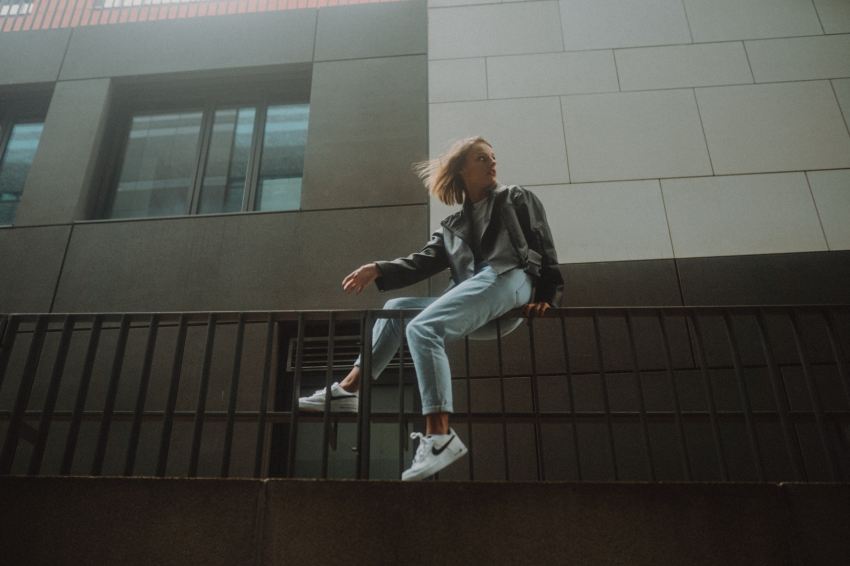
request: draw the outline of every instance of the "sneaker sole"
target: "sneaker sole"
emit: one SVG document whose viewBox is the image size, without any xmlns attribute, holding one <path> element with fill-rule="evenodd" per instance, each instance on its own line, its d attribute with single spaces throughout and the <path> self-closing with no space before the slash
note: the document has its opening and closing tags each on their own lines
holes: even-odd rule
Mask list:
<svg viewBox="0 0 850 566">
<path fill-rule="evenodd" d="M 352 401 L 346 400 L 346 402 L 336 402 L 332 401 L 330 405 L 330 411 L 335 412 L 358 413 L 358 403 L 356 399 Z M 323 412 L 325 408 L 324 401 L 320 404 L 316 404 L 299 402 L 299 410 L 307 412 Z"/>
</svg>

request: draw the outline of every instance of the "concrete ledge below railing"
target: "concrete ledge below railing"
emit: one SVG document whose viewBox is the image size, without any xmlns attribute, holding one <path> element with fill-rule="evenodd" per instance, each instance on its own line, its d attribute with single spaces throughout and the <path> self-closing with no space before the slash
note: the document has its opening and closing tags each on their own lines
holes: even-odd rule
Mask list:
<svg viewBox="0 0 850 566">
<path fill-rule="evenodd" d="M 14 565 L 153 565 L 420 564 L 722 565 L 850 565 L 850 484 L 633 483 L 579 483 L 427 482 L 148 478 L 36 477 L 0 477 L 0 563 Z"/>
</svg>

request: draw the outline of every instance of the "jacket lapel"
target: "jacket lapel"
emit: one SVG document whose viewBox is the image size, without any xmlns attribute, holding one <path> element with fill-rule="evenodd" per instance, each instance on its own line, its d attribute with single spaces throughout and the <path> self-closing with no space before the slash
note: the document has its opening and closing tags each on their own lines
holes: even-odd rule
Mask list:
<svg viewBox="0 0 850 566">
<path fill-rule="evenodd" d="M 441 222 L 441 224 L 453 231 L 459 237 L 471 245 L 472 239 L 472 207 L 469 201 L 465 200 L 462 206 L 462 210 L 458 211 Z M 490 225 L 490 221 L 499 213 L 499 209 L 507 188 L 505 185 L 498 185 L 493 191 L 494 202 L 492 204 L 492 209 L 483 232 L 485 236 Z"/>
</svg>

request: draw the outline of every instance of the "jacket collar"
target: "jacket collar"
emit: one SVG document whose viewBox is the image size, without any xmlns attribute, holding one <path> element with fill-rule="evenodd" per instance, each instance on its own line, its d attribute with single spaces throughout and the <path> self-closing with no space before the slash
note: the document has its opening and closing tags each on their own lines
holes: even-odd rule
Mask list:
<svg viewBox="0 0 850 566">
<path fill-rule="evenodd" d="M 440 223 L 440 224 L 454 232 L 460 237 L 465 240 L 470 241 L 471 236 L 470 232 L 471 230 L 472 206 L 469 200 L 465 198 L 462 209 L 449 216 Z M 495 211 L 495 207 L 501 202 L 502 198 L 506 191 L 507 186 L 498 182 L 491 191 L 491 195 L 487 198 L 494 198 L 492 215 Z"/>
</svg>

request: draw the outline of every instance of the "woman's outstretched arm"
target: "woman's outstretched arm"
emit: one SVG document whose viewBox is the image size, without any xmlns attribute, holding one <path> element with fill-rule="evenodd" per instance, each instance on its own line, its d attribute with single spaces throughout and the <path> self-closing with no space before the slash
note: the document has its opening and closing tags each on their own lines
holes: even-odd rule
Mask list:
<svg viewBox="0 0 850 566">
<path fill-rule="evenodd" d="M 419 251 L 404 257 L 389 261 L 379 261 L 375 262 L 379 274 L 375 282 L 380 291 L 386 291 L 408 286 L 423 280 L 444 270 L 449 267 L 449 259 L 445 249 L 442 225 L 432 235 L 427 244 Z"/>
<path fill-rule="evenodd" d="M 368 285 L 381 275 L 376 263 L 372 262 L 361 266 L 344 278 L 342 284 L 344 292 L 359 294 Z"/>
</svg>

